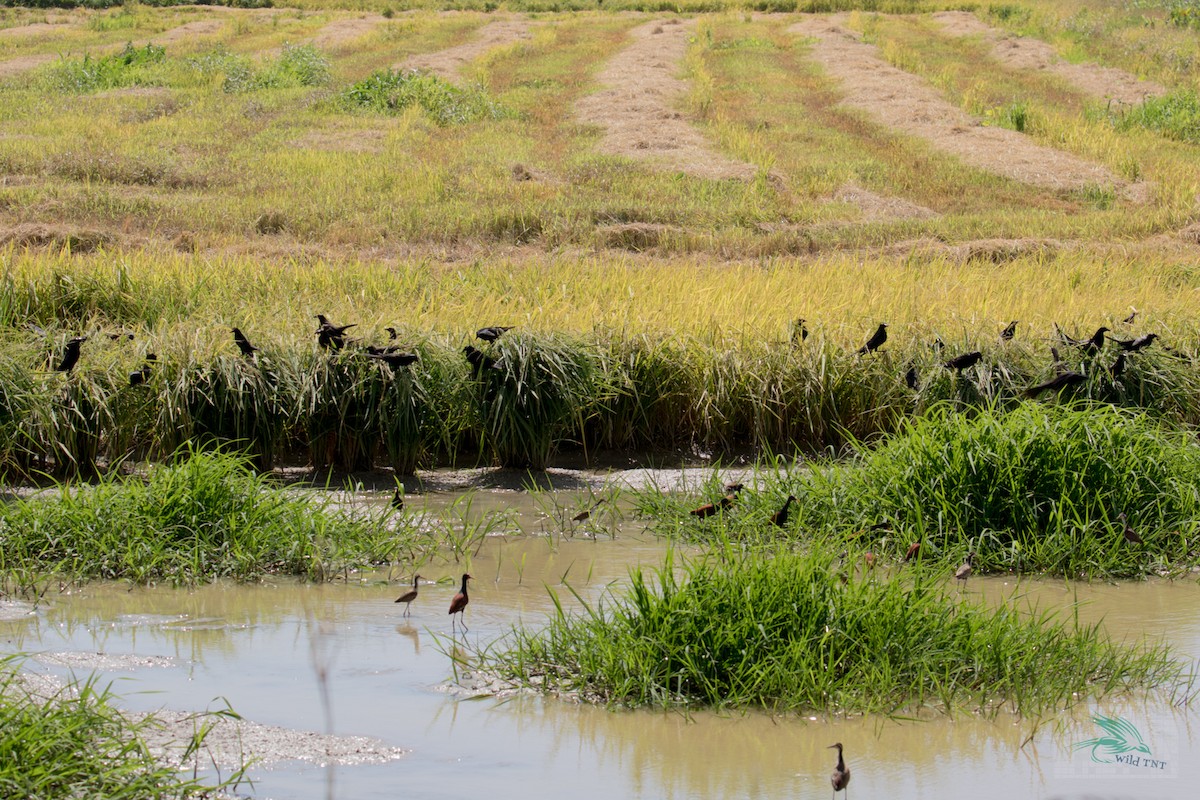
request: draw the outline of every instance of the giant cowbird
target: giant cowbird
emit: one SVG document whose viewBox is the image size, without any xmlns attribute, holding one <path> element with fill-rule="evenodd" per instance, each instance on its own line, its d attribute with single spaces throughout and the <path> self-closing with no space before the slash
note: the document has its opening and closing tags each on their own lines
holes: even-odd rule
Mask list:
<svg viewBox="0 0 1200 800">
<path fill-rule="evenodd" d="M 78 362 L 81 354 L 81 344 L 87 340 L 87 336 L 78 336 L 71 339 L 66 343 L 60 363 L 54 369 L 59 372 L 70 372 Z"/>
<path fill-rule="evenodd" d="M 500 369 L 496 359 L 484 353 L 471 345 L 468 345 L 463 348 L 463 353 L 467 360 L 472 366 L 472 373 L 475 377 L 479 377 L 485 369 Z"/>
<path fill-rule="evenodd" d="M 911 365 L 905 374 L 905 383 L 912 391 L 919 391 L 919 374 L 915 365 Z"/>
<path fill-rule="evenodd" d="M 476 337 L 481 340 L 487 342 L 493 342 L 500 338 L 506 331 L 510 330 L 515 326 L 488 326 L 480 329 L 476 331 Z"/>
<path fill-rule="evenodd" d="M 150 352 L 145 356 L 145 362 L 139 370 L 134 371 L 129 374 L 129 386 L 135 386 L 144 385 L 149 379 L 152 373 L 152 365 L 157 359 L 156 353 Z"/>
<path fill-rule="evenodd" d="M 389 326 L 384 329 L 388 334 L 390 340 L 397 340 L 398 336 L 397 328 Z"/>
<path fill-rule="evenodd" d="M 338 326 L 326 325 L 318 329 L 317 334 L 319 346 L 323 349 L 337 350 L 342 348 L 346 342 L 344 335 L 347 330 L 357 325 L 352 323 L 346 325 Z"/>
<path fill-rule="evenodd" d="M 419 361 L 419 355 L 411 353 L 383 353 L 379 354 L 372 354 L 367 357 L 384 362 L 393 369 L 408 366 Z"/>
<path fill-rule="evenodd" d="M 1103 348 L 1104 340 L 1104 334 L 1110 330 L 1110 329 L 1102 325 L 1089 339 L 1078 345 L 1087 355 L 1095 355 Z"/>
<path fill-rule="evenodd" d="M 1154 333 L 1148 333 L 1131 340 L 1112 339 L 1123 352 L 1137 352 L 1149 346 L 1158 336 Z"/>
<path fill-rule="evenodd" d="M 957 356 L 944 363 L 944 366 L 948 369 L 953 369 L 959 372 L 973 366 L 981 360 L 981 352 L 977 351 L 968 353 Z"/>
<path fill-rule="evenodd" d="M 1124 372 L 1127 364 L 1125 352 L 1119 352 L 1116 361 L 1109 368 L 1111 376 L 1114 380 L 1118 379 Z"/>
<path fill-rule="evenodd" d="M 857 352 L 860 355 L 874 352 L 880 348 L 887 340 L 887 323 L 880 323 L 874 334 L 868 340 Z"/>
<path fill-rule="evenodd" d="M 1000 334 L 1000 339 L 1004 341 L 1011 341 L 1014 337 L 1016 328 L 1018 324 L 1018 320 L 1012 320 L 1002 331 Z"/>
<path fill-rule="evenodd" d="M 1023 392 L 1025 396 L 1031 398 L 1035 398 L 1044 391 L 1049 390 L 1060 390 L 1066 387 L 1080 384 L 1086 381 L 1086 376 L 1080 373 L 1068 371 L 1058 375 L 1047 381 L 1037 385 L 1030 387 Z"/>
<path fill-rule="evenodd" d="M 258 351 L 258 348 L 252 345 L 248 339 L 239 328 L 235 327 L 231 329 L 235 343 L 238 347 L 242 355 L 246 357 L 251 357 L 254 353 Z"/>
</svg>

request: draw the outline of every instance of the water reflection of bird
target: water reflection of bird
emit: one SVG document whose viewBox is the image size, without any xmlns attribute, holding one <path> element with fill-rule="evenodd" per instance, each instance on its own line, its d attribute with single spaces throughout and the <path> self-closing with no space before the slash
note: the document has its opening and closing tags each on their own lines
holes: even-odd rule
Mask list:
<svg viewBox="0 0 1200 800">
<path fill-rule="evenodd" d="M 415 654 L 419 655 L 420 649 L 420 639 L 418 629 L 410 623 L 406 623 L 396 626 L 396 632 L 401 635 L 411 640 L 413 644 Z"/>
<path fill-rule="evenodd" d="M 837 748 L 838 754 L 838 758 L 837 763 L 831 777 L 831 782 L 833 789 L 833 795 L 835 798 L 838 791 L 846 790 L 850 781 L 851 775 L 850 769 L 845 762 L 843 755 L 843 744 L 839 742 L 831 745 L 827 749 Z"/>
<path fill-rule="evenodd" d="M 405 603 L 406 607 L 404 611 L 404 616 L 408 616 L 411 608 L 411 604 L 418 596 L 420 575 L 414 575 L 412 588 L 394 601 L 396 603 Z"/>
<path fill-rule="evenodd" d="M 468 589 L 468 581 L 473 577 L 465 572 L 462 576 L 462 581 L 460 590 L 453 598 L 448 612 L 452 617 L 452 632 L 454 628 L 454 615 L 459 614 L 464 631 L 470 630 L 465 624 L 465 618 L 461 615 L 469 602 Z"/>
</svg>

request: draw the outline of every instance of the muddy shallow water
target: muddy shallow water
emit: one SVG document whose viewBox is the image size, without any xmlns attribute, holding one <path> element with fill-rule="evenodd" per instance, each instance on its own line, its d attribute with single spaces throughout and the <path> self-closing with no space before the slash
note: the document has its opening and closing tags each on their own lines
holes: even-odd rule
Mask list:
<svg viewBox="0 0 1200 800">
<path fill-rule="evenodd" d="M 829 720 L 749 714 L 616 712 L 534 697 L 476 697 L 456 685 L 447 607 L 465 565 L 449 562 L 421 566 L 426 583 L 408 619 L 394 601 L 411 576 L 381 573 L 347 584 L 304 585 L 282 580 L 259 586 L 218 585 L 186 590 L 93 584 L 67 595 L 51 596 L 37 609 L 9 605 L 0 616 L 2 649 L 34 654 L 29 668 L 56 677 L 97 671 L 132 711 L 191 711 L 229 706 L 254 723 L 300 731 L 327 732 L 318 673 L 326 674 L 334 734 L 359 737 L 365 757 L 374 748 L 389 755 L 385 763 L 325 768 L 319 753 L 298 745 L 291 755 L 308 758 L 252 766 L 253 786 L 238 792 L 273 798 L 540 798 L 738 798 L 829 797 L 834 741 L 844 742 L 856 798 L 1195 797 L 1200 777 L 1200 709 L 1177 709 L 1165 700 L 1118 700 L 1054 717 L 1041 726 L 1006 715 L 903 722 L 864 718 Z M 552 610 L 547 585 L 568 605 L 576 603 L 561 581 L 593 601 L 637 563 L 658 566 L 666 548 L 627 521 L 612 539 L 604 521 L 589 535 L 490 536 L 468 566 L 474 576 L 465 637 L 473 645 L 493 642 L 518 622 L 535 624 Z M 1018 592 L 1042 607 L 1078 604 L 1081 619 L 1101 619 L 1115 637 L 1166 639 L 1188 660 L 1200 657 L 1200 587 L 1195 582 L 1076 585 L 972 579 L 967 591 L 997 597 Z M 1088 717 L 1096 711 L 1132 722 L 1150 750 L 1136 765 L 1096 764 L 1079 744 L 1103 733 Z M 482 492 L 473 499 L 472 515 L 507 508 L 526 530 L 555 530 L 552 516 L 518 492 Z M 443 512 L 454 497 L 432 493 L 409 504 Z"/>
</svg>

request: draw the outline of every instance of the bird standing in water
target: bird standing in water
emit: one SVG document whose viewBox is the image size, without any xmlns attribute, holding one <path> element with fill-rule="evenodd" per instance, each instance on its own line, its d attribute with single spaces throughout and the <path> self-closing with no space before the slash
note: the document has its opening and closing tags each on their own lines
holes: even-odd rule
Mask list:
<svg viewBox="0 0 1200 800">
<path fill-rule="evenodd" d="M 473 576 L 463 573 L 460 591 L 453 598 L 448 612 L 452 617 L 452 632 L 454 628 L 454 619 L 453 615 L 459 614 L 464 631 L 470 630 L 465 624 L 465 619 L 461 618 L 462 613 L 469 602 L 468 589 L 468 582 Z"/>
<path fill-rule="evenodd" d="M 418 596 L 418 586 L 422 576 L 418 575 L 414 575 L 412 588 L 394 601 L 396 603 L 405 603 L 406 607 L 404 611 L 404 616 L 408 616 L 411 604 Z"/>
<path fill-rule="evenodd" d="M 965 562 L 957 568 L 954 575 L 955 579 L 963 582 L 962 584 L 964 587 L 973 570 L 973 559 L 975 556 L 975 551 L 969 553 Z"/>
<path fill-rule="evenodd" d="M 850 781 L 851 775 L 850 769 L 845 762 L 843 755 L 843 744 L 839 742 L 831 745 L 826 749 L 831 749 L 836 748 L 838 752 L 838 758 L 837 763 L 831 777 L 831 782 L 833 789 L 833 793 L 835 798 L 838 791 L 846 790 Z"/>
</svg>

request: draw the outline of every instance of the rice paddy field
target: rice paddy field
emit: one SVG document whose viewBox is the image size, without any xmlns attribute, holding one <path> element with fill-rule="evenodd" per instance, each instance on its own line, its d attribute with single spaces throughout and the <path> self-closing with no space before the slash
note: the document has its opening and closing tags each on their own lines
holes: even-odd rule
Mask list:
<svg viewBox="0 0 1200 800">
<path fill-rule="evenodd" d="M 6 654 L 0 698 L 5 763 L 44 762 L 43 772 L 0 771 L 0 796 L 192 796 L 214 791 L 268 797 L 460 796 L 481 790 L 512 797 L 615 785 L 627 797 L 823 797 L 841 738 L 859 791 L 926 799 L 964 792 L 913 741 L 939 741 L 962 779 L 995 778 L 1005 796 L 1076 796 L 1121 785 L 1150 796 L 1187 797 L 1193 781 L 1200 513 L 1200 6 L 1193 0 L 635 2 L 250 2 L 229 4 L 0 2 L 0 582 Z M 478 590 L 459 631 L 441 611 L 469 571 Z M 767 771 L 754 777 L 725 756 L 750 740 Z M 412 585 L 439 607 L 389 603 Z M 94 765 L 57 768 L 81 748 L 102 754 Z M 453 773 L 456 742 L 478 777 Z M 561 740 L 596 759 L 549 755 Z M 672 752 L 687 774 L 649 768 Z M 133 696 L 104 687 L 126 674 Z"/>
</svg>

